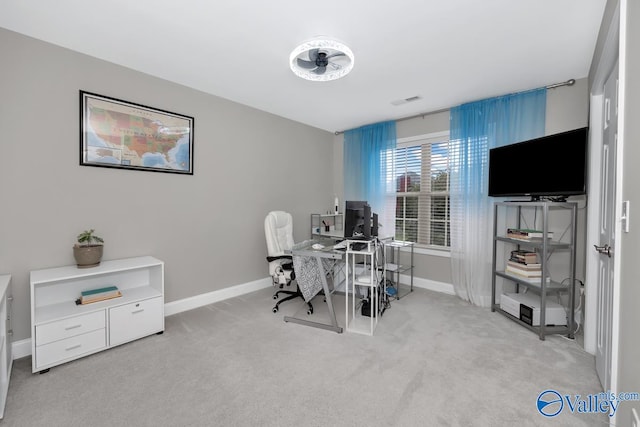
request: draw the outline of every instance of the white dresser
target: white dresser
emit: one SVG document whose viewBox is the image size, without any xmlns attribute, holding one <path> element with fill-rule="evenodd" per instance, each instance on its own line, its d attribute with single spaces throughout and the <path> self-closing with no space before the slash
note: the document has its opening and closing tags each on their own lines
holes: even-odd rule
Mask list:
<svg viewBox="0 0 640 427">
<path fill-rule="evenodd" d="M 30 275 L 32 344 L 32 372 L 43 372 L 54 366 L 143 337 L 164 331 L 164 263 L 156 258 L 146 256 L 119 260 L 103 261 L 98 267 L 79 269 L 76 265 L 33 271 Z M 78 306 L 75 301 L 79 298 L 82 291 L 111 286 L 117 286 L 122 293 L 122 297 Z"/>
</svg>

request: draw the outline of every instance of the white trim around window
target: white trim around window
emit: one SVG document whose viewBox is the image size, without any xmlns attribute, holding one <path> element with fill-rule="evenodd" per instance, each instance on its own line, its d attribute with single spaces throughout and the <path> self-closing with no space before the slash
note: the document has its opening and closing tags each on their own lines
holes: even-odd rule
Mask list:
<svg viewBox="0 0 640 427">
<path fill-rule="evenodd" d="M 417 145 L 421 145 L 427 142 L 438 142 L 444 138 L 448 139 L 450 135 L 450 131 L 440 131 L 442 132 L 437 132 L 409 137 L 399 138 L 397 140 L 397 146 L 400 147 L 410 146 Z"/>
<path fill-rule="evenodd" d="M 414 251 L 415 254 L 425 255 L 450 258 L 451 254 L 450 249 L 444 247 L 436 249 L 426 246 L 419 244 L 415 244 Z"/>
<path fill-rule="evenodd" d="M 415 146 L 421 146 L 428 143 L 436 143 L 440 142 L 444 139 L 448 140 L 451 132 L 447 131 L 442 131 L 408 137 L 397 139 L 397 148 L 405 148 Z M 414 253 L 424 255 L 450 258 L 450 248 L 446 247 L 434 246 L 416 243 L 414 247 Z"/>
</svg>

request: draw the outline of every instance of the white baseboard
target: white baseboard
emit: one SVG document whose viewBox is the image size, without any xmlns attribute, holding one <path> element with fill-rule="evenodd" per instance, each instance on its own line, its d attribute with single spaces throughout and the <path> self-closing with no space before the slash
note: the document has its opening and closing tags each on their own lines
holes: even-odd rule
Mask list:
<svg viewBox="0 0 640 427">
<path fill-rule="evenodd" d="M 165 304 L 165 316 L 169 316 L 242 295 L 273 286 L 271 277 L 266 278 L 202 294 L 171 302 Z M 426 289 L 451 295 L 455 295 L 452 284 L 414 277 L 414 287 Z M 18 341 L 12 342 L 12 357 L 14 360 L 31 355 L 31 338 Z M 401 284 L 410 284 L 410 276 L 406 275 L 400 275 Z"/>
<path fill-rule="evenodd" d="M 24 357 L 30 356 L 32 352 L 31 345 L 31 338 L 27 338 L 19 341 L 15 341 L 11 343 L 12 349 L 12 359 L 15 360 Z"/>
<path fill-rule="evenodd" d="M 170 302 L 165 304 L 165 316 L 168 316 L 197 308 L 217 302 L 242 295 L 262 289 L 273 286 L 271 277 L 269 277 L 251 282 L 233 286 L 203 294 L 198 295 L 180 300 Z"/>
<path fill-rule="evenodd" d="M 414 277 L 413 282 L 414 287 L 420 288 L 443 293 L 451 295 L 456 295 L 452 284 L 421 278 Z M 404 275 L 400 274 L 400 283 L 403 285 L 409 285 L 411 278 L 409 275 Z"/>
</svg>

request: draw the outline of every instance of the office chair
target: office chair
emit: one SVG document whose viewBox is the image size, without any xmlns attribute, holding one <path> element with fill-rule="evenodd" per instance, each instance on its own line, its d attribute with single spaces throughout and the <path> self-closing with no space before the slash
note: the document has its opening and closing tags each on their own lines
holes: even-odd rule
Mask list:
<svg viewBox="0 0 640 427">
<path fill-rule="evenodd" d="M 295 279 L 295 272 L 293 266 L 292 256 L 284 254 L 286 250 L 290 250 L 294 244 L 292 226 L 292 218 L 291 214 L 281 211 L 272 211 L 266 216 L 264 224 L 268 255 L 266 259 L 269 264 L 269 273 L 272 277 L 273 283 L 279 289 L 273 294 L 273 299 L 278 299 L 281 294 L 288 295 L 276 303 L 272 310 L 274 313 L 278 313 L 280 303 L 297 298 L 304 298 L 296 281 L 296 291 L 282 289 L 286 286 L 290 286 Z M 313 314 L 313 305 L 308 301 L 308 314 Z"/>
</svg>

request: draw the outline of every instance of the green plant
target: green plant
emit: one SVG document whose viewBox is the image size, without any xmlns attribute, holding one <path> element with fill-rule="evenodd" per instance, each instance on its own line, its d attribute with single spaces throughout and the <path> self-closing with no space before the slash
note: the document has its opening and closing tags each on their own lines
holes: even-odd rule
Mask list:
<svg viewBox="0 0 640 427">
<path fill-rule="evenodd" d="M 94 235 L 94 229 L 89 229 L 91 230 L 86 230 L 81 233 L 77 236 L 77 241 L 80 246 L 87 246 L 103 244 L 104 240 L 101 237 Z"/>
</svg>

